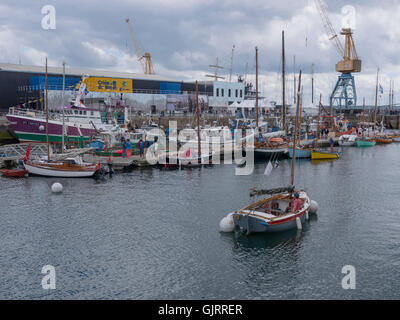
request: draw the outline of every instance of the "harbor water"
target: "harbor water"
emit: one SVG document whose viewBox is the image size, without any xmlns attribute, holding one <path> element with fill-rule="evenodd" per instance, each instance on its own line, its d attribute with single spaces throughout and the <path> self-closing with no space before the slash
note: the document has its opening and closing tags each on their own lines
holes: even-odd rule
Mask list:
<svg viewBox="0 0 400 320">
<path fill-rule="evenodd" d="M 0 178 L 0 299 L 313 299 L 400 299 L 400 213 L 399 209 L 400 179 L 399 161 L 400 143 L 365 149 L 345 148 L 341 159 L 334 161 L 320 161 L 300 160 L 296 162 L 295 185 L 306 190 L 319 205 L 318 215 L 304 225 L 303 230 L 276 234 L 258 234 L 247 237 L 239 232 L 225 234 L 219 233 L 219 221 L 229 213 L 250 203 L 249 192 L 250 187 L 265 188 L 287 186 L 290 174 L 290 160 L 282 160 L 269 177 L 264 176 L 265 162 L 256 163 L 253 175 L 235 176 L 235 164 L 216 165 L 208 168 L 165 171 L 154 169 L 139 170 L 119 174 L 100 183 L 92 179 L 59 179 L 32 177 L 21 179 Z M 44 265 L 53 265 L 56 271 L 56 290 L 43 290 L 41 283 L 43 276 L 41 270 Z M 350 264 L 356 268 L 356 290 L 342 289 L 342 267 Z M 50 187 L 56 180 L 65 186 L 62 194 L 53 194 Z"/>
</svg>

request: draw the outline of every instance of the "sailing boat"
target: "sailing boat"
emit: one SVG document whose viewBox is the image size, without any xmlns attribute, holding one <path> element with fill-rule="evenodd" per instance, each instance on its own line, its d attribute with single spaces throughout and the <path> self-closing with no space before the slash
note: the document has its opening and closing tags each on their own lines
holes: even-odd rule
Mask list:
<svg viewBox="0 0 400 320">
<path fill-rule="evenodd" d="M 295 132 L 293 144 L 293 152 L 294 156 L 292 161 L 290 186 L 285 188 L 278 188 L 267 190 L 253 190 L 250 195 L 269 195 L 271 196 L 255 202 L 240 210 L 231 213 L 234 225 L 242 229 L 246 230 L 247 234 L 258 232 L 275 232 L 284 231 L 296 228 L 302 222 L 304 222 L 311 206 L 311 201 L 305 192 L 300 190 L 296 191 L 293 185 L 294 181 L 294 174 L 296 154 L 296 138 L 298 129 L 299 109 L 299 100 L 301 84 L 301 71 L 300 69 L 299 80 Z"/>
<path fill-rule="evenodd" d="M 285 157 L 288 151 L 288 144 L 280 137 L 268 137 L 266 141 L 261 138 L 266 136 L 261 134 L 262 130 L 262 126 L 259 126 L 259 114 L 258 99 L 259 101 L 258 92 L 258 49 L 256 46 L 256 102 L 256 131 L 258 135 L 254 144 L 255 145 L 254 156 L 257 159 L 269 159 L 271 158 L 276 159 L 280 158 Z M 283 61 L 282 66 L 282 77 L 283 81 L 282 94 L 283 92 L 282 114 L 283 130 L 286 131 L 285 119 L 286 115 L 285 100 L 285 60 L 284 37 L 284 33 L 282 30 L 282 57 Z"/>
<path fill-rule="evenodd" d="M 46 60 L 46 131 L 47 153 L 47 160 L 29 160 L 29 154 L 28 150 L 23 162 L 25 168 L 30 175 L 34 175 L 52 177 L 90 177 L 94 175 L 96 171 L 100 169 L 100 164 L 84 163 L 80 157 L 72 158 L 68 158 L 64 160 L 52 161 L 50 158 L 49 131 L 48 109 L 47 64 L 47 57 Z"/>
<path fill-rule="evenodd" d="M 357 147 L 371 147 L 375 146 L 376 142 L 372 140 L 369 140 L 365 139 L 364 135 L 365 119 L 365 97 L 363 100 L 362 120 L 362 135 L 361 139 L 357 140 Z"/>
<path fill-rule="evenodd" d="M 312 150 L 311 155 L 312 160 L 322 160 L 337 159 L 339 158 L 341 153 L 332 151 L 331 152 L 327 151 L 316 150 Z M 320 134 L 320 112 L 322 104 L 322 95 L 320 95 L 319 109 L 318 118 L 318 129 L 317 131 L 319 136 Z M 320 137 L 318 137 L 318 140 L 320 140 Z"/>
</svg>

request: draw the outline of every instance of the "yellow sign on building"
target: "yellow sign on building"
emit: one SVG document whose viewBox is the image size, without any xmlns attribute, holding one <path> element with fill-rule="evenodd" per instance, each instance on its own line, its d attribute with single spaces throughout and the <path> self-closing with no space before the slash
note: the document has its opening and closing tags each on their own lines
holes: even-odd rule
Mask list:
<svg viewBox="0 0 400 320">
<path fill-rule="evenodd" d="M 105 78 L 101 77 L 90 77 L 85 80 L 86 84 L 86 87 L 89 92 L 106 92 L 129 93 L 133 93 L 133 87 L 132 80 L 130 79 Z"/>
</svg>

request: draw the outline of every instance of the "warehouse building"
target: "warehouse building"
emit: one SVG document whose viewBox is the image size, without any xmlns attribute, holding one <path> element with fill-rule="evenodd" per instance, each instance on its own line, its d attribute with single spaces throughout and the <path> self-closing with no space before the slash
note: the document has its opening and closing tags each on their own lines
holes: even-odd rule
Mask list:
<svg viewBox="0 0 400 320">
<path fill-rule="evenodd" d="M 165 110 L 172 110 L 176 107 L 176 103 L 180 101 L 180 106 L 192 106 L 196 89 L 195 82 L 186 82 L 173 80 L 161 75 L 147 74 L 137 74 L 125 72 L 104 71 L 91 69 L 71 68 L 67 67 L 65 71 L 65 91 L 73 93 L 83 75 L 93 77 L 106 86 L 96 88 L 96 93 L 87 97 L 94 99 L 103 100 L 109 97 L 111 91 L 121 93 L 131 107 L 139 106 L 143 108 L 151 108 L 158 111 Z M 10 106 L 21 106 L 44 109 L 45 71 L 45 66 L 33 66 L 17 64 L 0 63 L 0 108 L 0 112 L 6 112 Z M 244 98 L 244 84 L 240 82 L 200 81 L 198 87 L 200 98 L 204 107 L 211 108 L 226 108 L 234 102 L 241 102 Z M 63 86 L 63 67 L 48 67 L 48 93 L 61 94 Z M 49 105 L 54 95 L 50 94 Z"/>
</svg>

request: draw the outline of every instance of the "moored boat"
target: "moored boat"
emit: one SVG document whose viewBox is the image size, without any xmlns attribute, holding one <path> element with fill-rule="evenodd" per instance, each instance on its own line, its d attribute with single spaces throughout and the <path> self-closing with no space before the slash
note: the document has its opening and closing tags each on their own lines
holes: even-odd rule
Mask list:
<svg viewBox="0 0 400 320">
<path fill-rule="evenodd" d="M 297 218 L 304 222 L 309 211 L 311 202 L 305 191 L 297 191 L 301 204 L 300 208 L 295 211 L 291 211 L 291 205 L 295 197 L 292 188 L 284 188 L 275 195 L 254 203 L 240 210 L 236 211 L 231 214 L 236 227 L 246 230 L 247 234 L 259 232 L 279 232 L 297 228 Z"/>
<path fill-rule="evenodd" d="M 22 177 L 26 177 L 26 176 L 28 172 L 27 170 L 15 169 L 1 169 L 0 172 L 4 175 L 2 176 L 9 177 L 17 178 Z"/>
<path fill-rule="evenodd" d="M 80 160 L 76 158 L 68 158 L 64 160 L 50 161 L 30 161 L 28 160 L 24 162 L 25 169 L 28 171 L 29 175 L 33 175 L 49 177 L 60 177 L 71 178 L 90 177 L 94 175 L 96 171 L 100 169 L 100 164 L 85 163 Z"/>
<path fill-rule="evenodd" d="M 311 149 L 297 148 L 296 149 L 296 159 L 307 159 L 311 158 Z M 289 148 L 289 158 L 292 159 L 293 157 L 293 149 L 291 148 Z"/>
<path fill-rule="evenodd" d="M 338 140 L 339 147 L 340 146 L 356 146 L 357 142 L 356 143 L 357 137 L 356 135 L 341 135 Z"/>
<path fill-rule="evenodd" d="M 313 150 L 311 154 L 312 161 L 313 160 L 317 160 L 334 159 L 339 159 L 341 153 L 339 152 L 318 151 Z"/>
<path fill-rule="evenodd" d="M 363 140 L 359 139 L 361 140 L 357 140 L 357 147 L 372 147 L 376 145 L 376 142 L 371 140 Z"/>
</svg>

